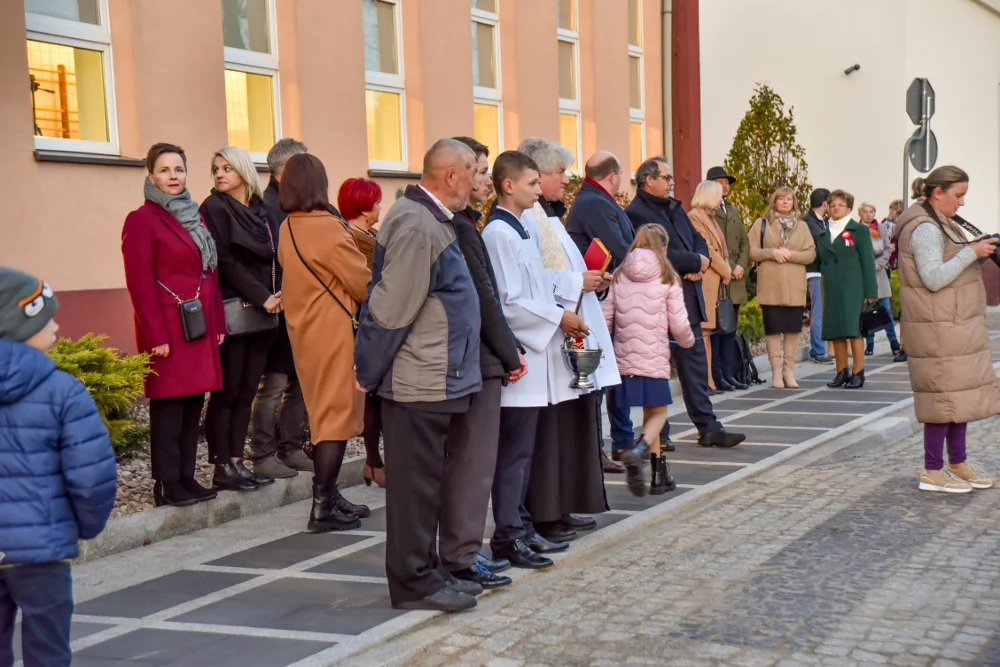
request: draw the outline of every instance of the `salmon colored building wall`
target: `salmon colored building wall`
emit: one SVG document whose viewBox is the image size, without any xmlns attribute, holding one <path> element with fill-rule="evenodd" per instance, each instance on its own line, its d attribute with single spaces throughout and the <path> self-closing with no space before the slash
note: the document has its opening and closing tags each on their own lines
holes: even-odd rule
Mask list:
<svg viewBox="0 0 1000 667">
<path fill-rule="evenodd" d="M 75 337 L 90 331 L 110 334 L 113 345 L 133 350 L 131 313 L 120 256 L 120 231 L 127 213 L 142 204 L 143 158 L 150 144 L 164 140 L 183 146 L 190 160 L 189 190 L 201 201 L 211 190 L 210 163 L 214 151 L 228 144 L 221 1 L 215 0 L 108 0 L 114 98 L 119 154 L 105 164 L 62 162 L 50 154 L 39 160 L 32 132 L 31 98 L 27 89 L 26 20 L 22 1 L 0 2 L 0 142 L 6 153 L 0 168 L 6 199 L 0 247 L 0 264 L 16 266 L 44 277 L 58 293 L 62 306 L 58 319 L 65 335 Z M 327 165 L 333 197 L 344 178 L 368 174 L 363 18 L 360 0 L 275 0 L 281 136 L 300 138 Z M 383 185 L 385 210 L 405 186 L 416 182 L 426 147 L 441 136 L 474 135 L 472 52 L 470 0 L 401 0 L 401 48 L 405 80 L 406 172 L 372 174 Z M 557 14 L 554 0 L 498 0 L 503 149 L 513 149 L 528 135 L 558 140 Z M 629 163 L 628 45 L 627 0 L 578 0 L 582 158 L 598 150 L 610 150 Z M 646 155 L 663 154 L 661 0 L 643 0 Z"/>
</svg>

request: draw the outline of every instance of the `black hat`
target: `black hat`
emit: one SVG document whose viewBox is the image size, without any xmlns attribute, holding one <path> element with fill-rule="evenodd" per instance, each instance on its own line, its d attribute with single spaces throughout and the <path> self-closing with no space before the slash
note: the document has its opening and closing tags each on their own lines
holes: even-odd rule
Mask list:
<svg viewBox="0 0 1000 667">
<path fill-rule="evenodd" d="M 717 167 L 713 167 L 709 169 L 706 176 L 706 180 L 714 181 L 714 180 L 723 178 L 727 179 L 730 184 L 734 184 L 737 180 L 735 177 L 728 175 L 724 167 L 719 166 Z"/>
</svg>

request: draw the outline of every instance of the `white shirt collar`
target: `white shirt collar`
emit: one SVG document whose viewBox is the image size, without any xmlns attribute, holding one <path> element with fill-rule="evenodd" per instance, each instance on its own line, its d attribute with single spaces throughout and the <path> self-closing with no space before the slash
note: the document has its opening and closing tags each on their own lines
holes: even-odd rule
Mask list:
<svg viewBox="0 0 1000 667">
<path fill-rule="evenodd" d="M 452 220 L 455 214 L 447 208 L 437 197 L 421 184 L 418 184 L 418 187 L 424 191 L 439 208 L 447 217 L 450 220 Z"/>
</svg>

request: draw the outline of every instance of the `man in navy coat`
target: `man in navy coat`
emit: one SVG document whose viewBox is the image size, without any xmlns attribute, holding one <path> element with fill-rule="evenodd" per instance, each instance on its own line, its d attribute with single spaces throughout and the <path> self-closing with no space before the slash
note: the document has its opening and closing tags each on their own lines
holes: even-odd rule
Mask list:
<svg viewBox="0 0 1000 667">
<path fill-rule="evenodd" d="M 674 179 L 670 167 L 663 157 L 647 159 L 636 171 L 637 194 L 625 211 L 636 229 L 645 224 L 658 224 L 664 227 L 669 237 L 668 259 L 681 276 L 685 303 L 693 331 L 699 331 L 701 323 L 707 319 L 701 285 L 701 277 L 711 264 L 705 240 L 694 228 L 680 202 L 670 196 L 674 186 Z M 708 373 L 704 338 L 697 338 L 693 348 L 685 349 L 676 344 L 671 344 L 671 355 L 676 364 L 684 401 L 688 414 L 698 430 L 698 444 L 702 446 L 731 447 L 743 442 L 745 435 L 726 431 L 716 417 L 712 408 L 707 381 Z M 668 422 L 661 434 L 661 444 L 671 451 Z"/>
</svg>

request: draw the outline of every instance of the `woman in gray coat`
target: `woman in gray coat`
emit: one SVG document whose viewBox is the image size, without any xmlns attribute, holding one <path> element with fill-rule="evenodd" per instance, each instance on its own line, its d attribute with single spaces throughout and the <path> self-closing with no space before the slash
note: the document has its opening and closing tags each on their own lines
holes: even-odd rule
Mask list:
<svg viewBox="0 0 1000 667">
<path fill-rule="evenodd" d="M 875 205 L 865 202 L 860 205 L 858 210 L 862 224 L 868 226 L 871 231 L 871 237 L 876 269 L 876 279 L 878 290 L 878 302 L 889 314 L 891 326 L 885 330 L 890 343 L 893 355 L 897 354 L 900 348 L 896 333 L 891 304 L 892 289 L 887 268 L 892 251 L 891 239 L 889 235 L 888 225 L 884 223 L 880 225 L 877 220 Z M 874 352 L 874 334 L 866 338 L 865 356 L 872 356 Z"/>
</svg>

